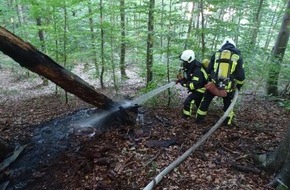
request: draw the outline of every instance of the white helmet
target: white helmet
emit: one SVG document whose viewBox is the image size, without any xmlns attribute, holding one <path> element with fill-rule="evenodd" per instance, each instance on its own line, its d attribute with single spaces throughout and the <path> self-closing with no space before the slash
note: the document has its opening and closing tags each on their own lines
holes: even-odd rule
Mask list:
<svg viewBox="0 0 290 190">
<path fill-rule="evenodd" d="M 185 50 L 185 52 L 184 50 L 180 56 L 180 59 L 183 61 L 185 61 L 189 63 L 195 59 L 195 55 L 194 51 L 190 50 Z"/>
<path fill-rule="evenodd" d="M 236 47 L 236 45 L 234 41 L 232 40 L 234 39 L 229 38 L 225 38 L 222 44 L 221 43 L 221 48 L 227 43 L 229 43 L 235 46 L 233 47 Z"/>
</svg>

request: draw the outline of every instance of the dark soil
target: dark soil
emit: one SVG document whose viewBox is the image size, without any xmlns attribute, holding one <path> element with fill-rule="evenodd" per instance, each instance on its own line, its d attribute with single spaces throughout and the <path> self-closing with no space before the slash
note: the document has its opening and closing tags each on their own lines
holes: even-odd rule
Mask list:
<svg viewBox="0 0 290 190">
<path fill-rule="evenodd" d="M 149 104 L 144 106 L 145 112 L 145 125 L 136 124 L 124 125 L 112 122 L 114 128 L 102 134 L 98 134 L 92 137 L 85 135 L 72 135 L 70 147 L 66 148 L 54 159 L 48 164 L 43 165 L 34 170 L 31 181 L 24 189 L 129 189 L 142 189 L 160 172 L 180 156 L 201 138 L 218 120 L 222 114 L 220 100 L 216 99 L 209 111 L 205 123 L 197 125 L 192 118 L 186 120 L 181 118 L 181 101 L 179 106 L 169 108 L 158 104 L 153 107 Z M 162 179 L 155 189 L 271 189 L 265 186 L 273 179 L 274 174 L 258 169 L 249 155 L 263 153 L 273 150 L 279 143 L 285 134 L 289 120 L 289 112 L 275 102 L 260 96 L 242 93 L 235 108 L 236 117 L 234 127 L 222 126 L 200 147 L 175 169 Z M 37 125 L 58 118 L 62 118 L 71 113 L 92 106 L 70 95 L 67 104 L 63 95 L 55 95 L 54 90 L 46 91 L 49 87 L 38 85 L 42 82 L 30 81 L 28 86 L 23 85 L 28 79 L 14 80 L 10 73 L 1 74 L 9 86 L 19 86 L 23 87 L 12 90 L 2 83 L 0 87 L 0 129 L 1 139 L 13 148 L 18 145 L 24 145 L 31 139 Z M 13 181 L 13 177 L 9 175 L 13 167 L 9 167 L 1 172 L 0 177 Z M 162 102 L 162 96 L 158 96 L 158 102 Z"/>
</svg>

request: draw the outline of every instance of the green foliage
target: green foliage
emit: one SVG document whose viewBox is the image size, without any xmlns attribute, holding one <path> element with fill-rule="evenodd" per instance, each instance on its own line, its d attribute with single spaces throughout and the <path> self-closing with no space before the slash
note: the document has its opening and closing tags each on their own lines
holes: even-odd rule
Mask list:
<svg viewBox="0 0 290 190">
<path fill-rule="evenodd" d="M 167 80 L 167 63 L 170 67 L 169 72 L 170 78 L 175 78 L 176 69 L 179 65 L 177 57 L 183 49 L 185 45 L 196 52 L 197 59 L 209 58 L 218 47 L 225 36 L 230 36 L 234 38 L 243 55 L 247 77 L 246 88 L 256 89 L 261 87 L 265 88 L 265 71 L 269 70 L 271 65 L 267 59 L 279 30 L 285 6 L 285 1 L 264 1 L 260 17 L 260 26 L 257 36 L 257 43 L 252 46 L 250 42 L 253 35 L 253 30 L 257 25 L 256 21 L 258 2 L 254 0 L 246 1 L 224 1 L 220 0 L 210 1 L 204 1 L 204 28 L 201 27 L 200 6 L 197 2 L 182 2 L 178 0 L 155 2 L 154 51 L 153 72 L 154 84 L 162 83 Z M 103 19 L 100 18 L 100 0 L 68 0 L 64 1 L 48 0 L 43 1 L 27 0 L 19 1 L 0 1 L 0 19 L 1 25 L 40 49 L 45 45 L 45 53 L 61 64 L 66 56 L 67 60 L 67 67 L 71 68 L 76 63 L 86 63 L 90 69 L 94 67 L 94 60 L 100 60 L 101 56 L 105 57 L 106 76 L 112 75 L 111 62 L 115 63 L 114 68 L 118 69 L 121 38 L 120 15 L 119 0 L 103 1 Z M 125 1 L 125 30 L 126 56 L 125 61 L 128 66 L 133 65 L 141 70 L 140 77 L 146 78 L 146 55 L 148 12 L 148 2 L 138 1 Z M 289 93 L 288 85 L 289 77 L 289 67 L 285 60 L 279 75 L 279 90 L 285 94 Z M 101 51 L 101 27 L 104 31 L 104 56 Z M 45 43 L 41 42 L 39 38 L 39 30 L 44 32 Z M 36 18 L 41 18 L 41 25 L 36 25 Z M 191 33 L 187 34 L 188 26 L 192 27 Z M 193 15 L 193 21 L 189 24 L 189 17 Z M 202 47 L 202 36 L 205 41 L 205 47 Z M 90 18 L 93 23 L 93 32 L 90 24 Z M 191 12 L 193 3 L 195 8 L 193 14 Z M 288 49 L 285 54 L 286 60 L 289 53 Z M 67 10 L 66 21 L 64 14 Z M 93 36 L 96 41 L 91 41 Z"/>
<path fill-rule="evenodd" d="M 139 90 L 140 94 L 144 94 L 153 90 L 157 88 L 158 87 L 158 83 L 156 82 L 151 82 L 149 83 L 148 84 L 148 85 L 140 90 L 140 92 Z"/>
<path fill-rule="evenodd" d="M 278 100 L 278 105 L 285 108 L 286 109 L 290 111 L 290 99 L 282 99 L 282 98 Z"/>
</svg>

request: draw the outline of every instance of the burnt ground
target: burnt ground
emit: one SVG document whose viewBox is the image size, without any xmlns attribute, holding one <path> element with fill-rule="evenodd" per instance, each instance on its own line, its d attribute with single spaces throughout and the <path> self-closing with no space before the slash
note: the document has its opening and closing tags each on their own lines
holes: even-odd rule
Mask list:
<svg viewBox="0 0 290 190">
<path fill-rule="evenodd" d="M 138 124 L 122 125 L 118 122 L 110 122 L 113 128 L 102 134 L 98 134 L 91 137 L 87 135 L 71 134 L 69 147 L 64 148 L 53 160 L 34 169 L 30 181 L 23 189 L 138 189 L 142 189 L 160 172 L 180 156 L 201 138 L 209 128 L 213 126 L 222 114 L 219 99 L 211 106 L 205 123 L 198 125 L 194 123 L 194 119 L 181 119 L 181 103 L 169 108 L 158 103 L 163 101 L 162 94 L 157 100 L 142 107 L 145 111 L 145 120 L 144 125 Z M 200 147 L 175 169 L 164 177 L 155 189 L 272 189 L 265 186 L 275 177 L 273 173 L 263 171 L 256 167 L 250 155 L 264 153 L 272 150 L 279 144 L 285 133 L 289 119 L 289 112 L 275 102 L 253 93 L 242 93 L 235 108 L 236 116 L 234 127 L 222 126 Z M 1 139 L 12 147 L 29 143 L 35 129 L 41 124 L 54 119 L 63 118 L 70 114 L 82 109 L 91 107 L 90 105 L 71 95 L 67 104 L 63 95 L 54 95 L 54 87 L 41 86 L 39 81 L 35 79 L 17 78 L 10 71 L 1 72 L 0 99 L 0 129 Z M 2 171 L 0 177 L 11 182 L 8 188 L 13 189 L 13 181 L 16 175 L 11 175 L 13 163 L 11 166 Z M 135 121 L 135 114 L 131 114 L 132 121 Z M 26 152 L 24 151 L 18 159 Z"/>
</svg>

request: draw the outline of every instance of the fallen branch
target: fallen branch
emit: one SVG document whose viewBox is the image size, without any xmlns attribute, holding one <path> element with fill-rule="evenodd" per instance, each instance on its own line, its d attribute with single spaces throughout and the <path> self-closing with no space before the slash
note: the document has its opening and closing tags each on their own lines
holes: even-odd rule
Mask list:
<svg viewBox="0 0 290 190">
<path fill-rule="evenodd" d="M 165 127 L 165 128 L 169 126 L 168 121 L 166 121 L 168 122 L 164 121 L 164 119 L 157 115 L 154 116 L 159 120 L 163 127 Z"/>
<path fill-rule="evenodd" d="M 224 114 L 214 126 L 197 142 L 189 149 L 182 155 L 168 166 L 151 181 L 143 190 L 150 190 L 154 188 L 163 178 L 163 177 L 171 171 L 176 167 L 183 161 L 200 146 L 212 135 L 215 130 L 217 130 L 220 125 L 221 125 L 228 115 L 233 108 L 237 100 L 238 95 L 238 91 L 236 89 L 233 100 L 231 104 Z"/>
<path fill-rule="evenodd" d="M 5 190 L 8 186 L 9 185 L 9 181 L 7 181 L 2 184 L 0 184 L 0 188 L 1 190 Z"/>
<path fill-rule="evenodd" d="M 133 154 L 122 163 L 120 162 L 115 166 L 114 171 L 119 174 L 128 166 L 132 164 L 134 162 L 129 162 L 134 156 L 134 154 Z"/>
<path fill-rule="evenodd" d="M 18 148 L 18 149 L 14 151 L 12 155 L 4 160 L 0 165 L 0 172 L 1 172 L 5 169 L 12 163 L 17 159 L 20 154 L 24 149 L 27 146 L 25 145 L 22 146 Z"/>
<path fill-rule="evenodd" d="M 219 142 L 218 144 L 225 150 L 233 154 L 240 154 L 240 152 L 234 151 L 226 147 L 221 143 Z"/>
<path fill-rule="evenodd" d="M 231 163 L 231 164 L 230 166 L 235 169 L 239 171 L 249 173 L 249 172 L 257 174 L 260 174 L 261 172 L 262 171 L 256 168 L 253 168 L 246 166 L 237 165 L 236 163 Z"/>
<path fill-rule="evenodd" d="M 151 159 L 144 164 L 143 163 L 143 168 L 144 168 L 154 161 L 161 153 L 161 150 L 159 150 L 159 152 Z"/>
<path fill-rule="evenodd" d="M 240 159 L 252 158 L 252 155 L 246 154 L 247 155 L 243 155 L 235 159 L 235 161 L 242 160 Z"/>
<path fill-rule="evenodd" d="M 175 139 L 171 139 L 167 140 L 158 140 L 160 141 L 156 140 L 151 140 L 146 143 L 147 146 L 150 147 L 168 147 L 172 145 L 176 145 L 177 144 L 177 140 Z"/>
</svg>

